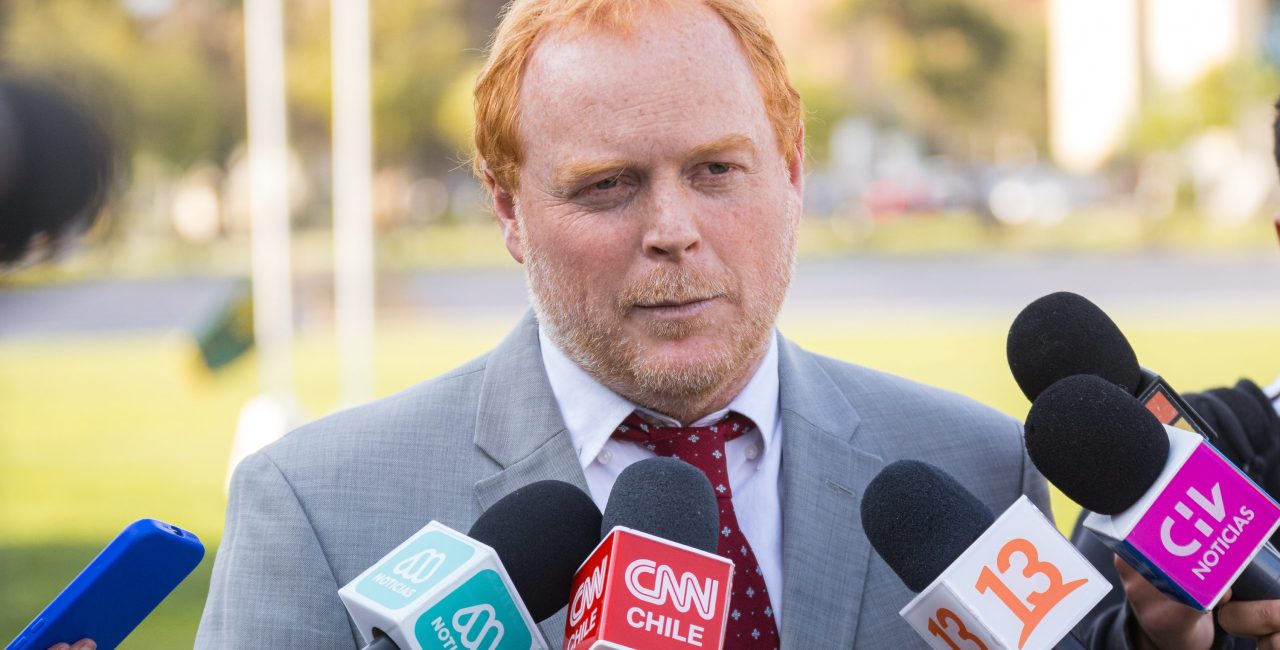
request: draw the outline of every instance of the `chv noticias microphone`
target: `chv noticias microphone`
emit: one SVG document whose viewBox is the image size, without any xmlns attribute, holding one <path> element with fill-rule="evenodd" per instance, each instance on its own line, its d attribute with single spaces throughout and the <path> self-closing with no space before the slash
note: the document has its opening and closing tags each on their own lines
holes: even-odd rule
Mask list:
<svg viewBox="0 0 1280 650">
<path fill-rule="evenodd" d="M 1280 506 L 1202 437 L 1177 427 L 1162 424 L 1139 401 L 1119 387 L 1092 374 L 1062 378 L 1039 395 L 1030 409 L 1025 429 L 1027 451 L 1034 464 L 1049 481 L 1090 512 L 1083 525 L 1161 591 L 1180 602 L 1203 611 L 1211 610 L 1231 587 L 1234 600 L 1280 599 L 1280 555 L 1266 541 L 1280 525 Z"/>
</svg>

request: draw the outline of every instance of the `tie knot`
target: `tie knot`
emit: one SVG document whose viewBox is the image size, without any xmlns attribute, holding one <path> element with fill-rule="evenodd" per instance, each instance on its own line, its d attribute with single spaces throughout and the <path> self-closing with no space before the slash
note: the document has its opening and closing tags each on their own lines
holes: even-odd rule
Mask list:
<svg viewBox="0 0 1280 650">
<path fill-rule="evenodd" d="M 753 429 L 755 425 L 743 415 L 734 413 L 711 425 L 690 427 L 664 427 L 650 424 L 633 412 L 618 428 L 614 434 L 615 438 L 639 443 L 658 456 L 675 458 L 695 466 L 707 476 L 718 498 L 727 499 L 732 497 L 725 455 L 725 441 L 741 436 Z"/>
<path fill-rule="evenodd" d="M 724 418 L 710 425 L 685 427 L 656 425 L 647 421 L 637 412 L 632 411 L 614 432 L 613 437 L 622 440 L 641 443 L 653 451 L 653 446 L 659 443 L 682 445 L 687 444 L 699 445 L 711 443 L 722 444 L 746 434 L 755 428 L 754 423 L 747 417 L 736 412 L 729 412 Z"/>
</svg>

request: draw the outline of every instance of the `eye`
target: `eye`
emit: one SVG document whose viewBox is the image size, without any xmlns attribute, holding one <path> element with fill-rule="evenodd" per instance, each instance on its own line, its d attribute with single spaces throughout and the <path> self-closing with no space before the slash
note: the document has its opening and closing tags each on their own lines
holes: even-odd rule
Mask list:
<svg viewBox="0 0 1280 650">
<path fill-rule="evenodd" d="M 581 205 L 595 209 L 606 209 L 626 200 L 637 190 L 637 180 L 633 174 L 625 170 L 616 172 L 613 176 L 585 184 L 572 196 L 573 200 Z"/>
<path fill-rule="evenodd" d="M 727 173 L 732 170 L 732 167 L 723 163 L 710 163 L 707 167 L 708 172 L 714 175 L 719 175 Z"/>
</svg>

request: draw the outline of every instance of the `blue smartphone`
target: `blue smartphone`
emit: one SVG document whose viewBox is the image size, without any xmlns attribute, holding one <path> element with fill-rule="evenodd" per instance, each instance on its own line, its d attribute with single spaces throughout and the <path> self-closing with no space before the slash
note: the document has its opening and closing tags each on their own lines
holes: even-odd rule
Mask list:
<svg viewBox="0 0 1280 650">
<path fill-rule="evenodd" d="M 92 638 L 100 650 L 110 650 L 120 644 L 170 592 L 190 574 L 203 558 L 204 548 L 195 534 L 156 519 L 142 519 L 128 526 L 89 563 L 83 571 L 7 646 L 6 650 L 45 650 L 60 642 L 73 643 L 83 638 Z"/>
</svg>

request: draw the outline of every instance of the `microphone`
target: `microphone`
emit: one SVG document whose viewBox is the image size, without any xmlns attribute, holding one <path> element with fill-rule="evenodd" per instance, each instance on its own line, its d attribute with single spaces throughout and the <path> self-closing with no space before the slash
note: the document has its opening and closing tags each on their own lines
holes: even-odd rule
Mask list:
<svg viewBox="0 0 1280 650">
<path fill-rule="evenodd" d="M 604 538 L 574 577 L 563 650 L 689 650 L 693 648 L 723 649 L 734 567 L 732 561 L 716 555 L 719 535 L 719 510 L 714 491 L 705 475 L 695 467 L 674 458 L 655 457 L 632 464 L 619 474 L 607 503 L 599 534 Z"/>
<path fill-rule="evenodd" d="M 1230 586 L 1235 600 L 1266 600 L 1280 598 L 1280 555 L 1266 541 L 1280 525 L 1280 506 L 1204 439 L 1183 429 L 1162 424 L 1140 401 L 1114 384 L 1094 375 L 1075 375 L 1061 379 L 1042 392 L 1031 405 L 1024 431 L 1027 453 L 1041 473 L 1070 498 L 1091 512 L 1083 524 L 1162 592 L 1187 605 L 1205 611 L 1212 609 Z"/>
<path fill-rule="evenodd" d="M 0 268 L 46 256 L 69 238 L 92 225 L 104 202 L 113 172 L 110 148 L 101 131 L 83 109 L 50 88 L 32 82 L 0 78 Z"/>
<path fill-rule="evenodd" d="M 370 650 L 442 650 L 448 648 L 482 648 L 486 650 L 545 650 L 550 647 L 534 623 L 550 617 L 567 604 L 570 577 L 591 551 L 599 537 L 601 513 L 585 493 L 568 483 L 548 480 L 528 484 L 502 498 L 478 518 L 467 537 L 434 520 L 338 591 L 342 600 Z"/>
<path fill-rule="evenodd" d="M 918 593 L 899 613 L 935 650 L 952 650 L 962 647 L 1033 650 L 1085 648 L 1070 631 L 1112 587 L 1024 495 L 997 518 L 986 505 L 941 469 L 920 461 L 902 460 L 888 465 L 868 484 L 861 503 L 862 526 L 873 547 L 908 588 Z"/>
<path fill-rule="evenodd" d="M 1017 384 L 1029 401 L 1034 401 L 1040 393 L 1058 380 L 1071 375 L 1086 374 L 1099 376 L 1122 388 L 1137 399 L 1163 423 L 1193 431 L 1211 440 L 1215 438 L 1213 430 L 1161 376 L 1140 366 L 1133 348 L 1115 323 L 1096 305 L 1080 295 L 1064 291 L 1046 295 L 1030 303 L 1015 319 L 1008 334 L 1006 348 L 1008 362 Z"/>
</svg>

